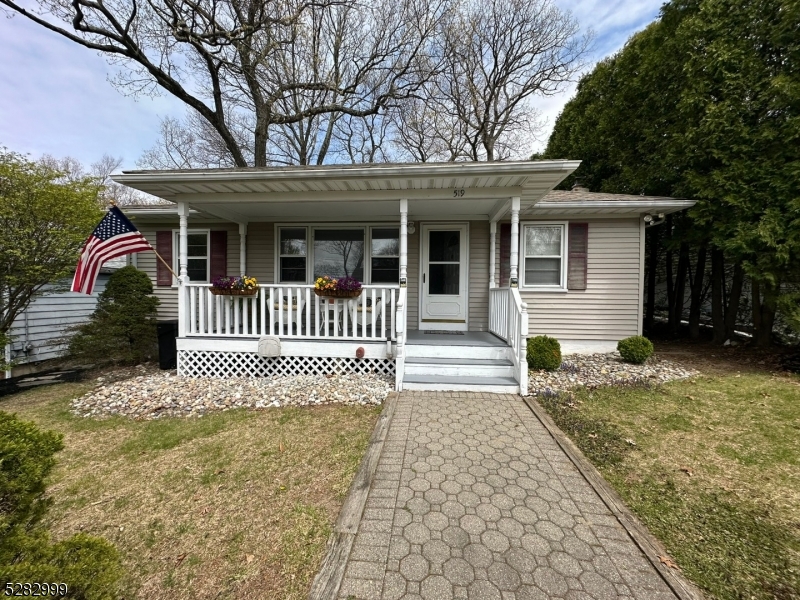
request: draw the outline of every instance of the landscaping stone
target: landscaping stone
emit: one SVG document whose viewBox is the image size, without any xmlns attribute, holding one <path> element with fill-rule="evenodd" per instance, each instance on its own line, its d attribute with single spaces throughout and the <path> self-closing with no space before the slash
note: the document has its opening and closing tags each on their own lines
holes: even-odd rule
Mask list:
<svg viewBox="0 0 800 600">
<path fill-rule="evenodd" d="M 97 378 L 98 388 L 72 402 L 72 411 L 78 416 L 91 417 L 124 416 L 141 419 L 154 419 L 166 416 L 200 416 L 210 412 L 241 408 L 261 409 L 291 406 L 314 406 L 330 404 L 347 405 L 380 405 L 394 386 L 394 379 L 384 375 L 368 374 L 353 374 L 278 376 L 267 378 L 192 378 L 178 376 L 171 372 L 149 371 L 142 369 L 140 375 L 121 381 L 109 381 L 113 374 Z"/>
<path fill-rule="evenodd" d="M 644 385 L 665 383 L 669 381 L 688 378 L 698 375 L 698 371 L 658 357 L 652 357 L 643 364 L 637 365 L 623 362 L 619 354 L 615 352 L 606 354 L 568 355 L 564 357 L 560 368 L 554 371 L 529 371 L 529 395 L 536 396 L 541 394 L 556 393 L 580 388 L 593 389 L 603 386 L 616 385 Z"/>
</svg>

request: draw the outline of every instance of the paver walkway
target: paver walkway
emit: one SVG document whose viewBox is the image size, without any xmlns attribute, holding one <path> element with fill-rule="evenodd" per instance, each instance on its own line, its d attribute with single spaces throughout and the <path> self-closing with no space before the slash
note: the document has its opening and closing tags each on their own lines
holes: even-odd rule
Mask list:
<svg viewBox="0 0 800 600">
<path fill-rule="evenodd" d="M 675 595 L 559 446 L 518 396 L 468 393 L 405 392 L 400 395 L 346 569 L 339 597 L 369 600 L 406 598 L 413 599 L 527 600 L 553 598 L 573 600 L 608 599 L 675 600 Z"/>
</svg>

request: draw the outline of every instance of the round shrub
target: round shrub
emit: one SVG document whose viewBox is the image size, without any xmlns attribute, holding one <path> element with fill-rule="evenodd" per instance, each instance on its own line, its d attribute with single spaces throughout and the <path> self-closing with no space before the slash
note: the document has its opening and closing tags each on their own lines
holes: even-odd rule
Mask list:
<svg viewBox="0 0 800 600">
<path fill-rule="evenodd" d="M 561 351 L 560 344 L 557 339 L 542 335 L 528 339 L 526 356 L 529 368 L 535 370 L 542 370 L 553 371 L 559 368 L 561 364 Z"/>
<path fill-rule="evenodd" d="M 632 336 L 619 341 L 617 345 L 617 349 L 625 362 L 636 364 L 642 364 L 653 354 L 654 348 L 650 340 L 642 336 Z"/>
</svg>

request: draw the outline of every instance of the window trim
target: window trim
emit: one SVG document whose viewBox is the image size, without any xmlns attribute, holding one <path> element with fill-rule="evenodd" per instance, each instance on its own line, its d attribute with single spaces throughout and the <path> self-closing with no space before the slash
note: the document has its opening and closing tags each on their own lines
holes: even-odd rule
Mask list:
<svg viewBox="0 0 800 600">
<path fill-rule="evenodd" d="M 519 256 L 518 272 L 520 284 L 520 288 L 525 290 L 549 292 L 567 292 L 567 263 L 568 259 L 567 252 L 568 247 L 569 221 L 527 221 L 520 223 Z M 560 226 L 562 231 L 561 242 L 561 256 L 560 283 L 556 285 L 528 284 L 525 279 L 525 262 L 526 258 L 525 249 L 526 238 L 525 233 L 525 227 L 538 227 L 540 226 Z"/>
<path fill-rule="evenodd" d="M 190 280 L 190 283 L 210 283 L 211 243 L 210 237 L 211 229 L 187 229 L 187 236 L 191 234 L 206 234 L 207 253 L 205 258 L 206 262 L 206 276 L 205 281 L 200 281 Z M 180 229 L 172 229 L 173 239 L 173 269 L 176 273 L 180 273 Z M 172 275 L 172 287 L 177 289 L 178 285 L 176 277 Z"/>
<path fill-rule="evenodd" d="M 318 230 L 364 230 L 364 245 L 365 259 L 363 268 L 364 272 L 364 285 L 375 285 L 398 286 L 400 282 L 372 284 L 372 229 L 398 229 L 398 237 L 400 224 L 394 221 L 383 222 L 377 221 L 362 223 L 340 223 L 332 222 L 308 223 L 276 222 L 274 226 L 274 244 L 273 285 L 313 285 L 314 247 L 313 231 Z M 306 279 L 305 283 L 295 282 L 284 282 L 280 280 L 280 260 L 283 255 L 280 254 L 280 232 L 281 228 L 306 229 Z"/>
</svg>

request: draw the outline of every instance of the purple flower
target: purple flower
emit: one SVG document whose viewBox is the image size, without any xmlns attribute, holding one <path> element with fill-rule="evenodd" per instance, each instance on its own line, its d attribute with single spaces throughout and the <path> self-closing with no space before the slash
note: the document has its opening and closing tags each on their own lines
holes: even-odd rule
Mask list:
<svg viewBox="0 0 800 600">
<path fill-rule="evenodd" d="M 343 278 L 338 279 L 336 289 L 346 291 L 357 291 L 362 288 L 362 284 L 356 279 L 352 277 L 348 276 Z"/>
<path fill-rule="evenodd" d="M 212 287 L 217 288 L 215 289 L 230 290 L 237 288 L 237 279 L 239 278 L 234 277 L 222 276 L 218 276 L 212 280 Z"/>
</svg>

